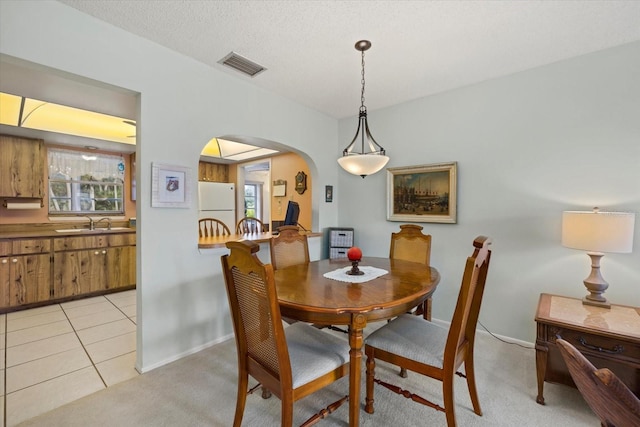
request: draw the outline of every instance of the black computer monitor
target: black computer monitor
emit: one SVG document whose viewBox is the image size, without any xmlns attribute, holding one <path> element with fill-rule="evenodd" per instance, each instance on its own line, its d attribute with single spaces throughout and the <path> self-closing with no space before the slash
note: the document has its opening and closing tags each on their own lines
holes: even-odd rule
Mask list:
<svg viewBox="0 0 640 427">
<path fill-rule="evenodd" d="M 293 201 L 289 201 L 288 204 L 285 218 L 284 225 L 298 225 L 298 221 L 300 209 L 298 203 Z"/>
</svg>

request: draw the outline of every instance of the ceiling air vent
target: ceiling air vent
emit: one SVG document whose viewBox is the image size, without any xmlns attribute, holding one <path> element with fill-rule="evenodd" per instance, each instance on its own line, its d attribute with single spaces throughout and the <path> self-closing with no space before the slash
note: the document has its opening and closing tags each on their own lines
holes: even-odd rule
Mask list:
<svg viewBox="0 0 640 427">
<path fill-rule="evenodd" d="M 253 77 L 262 72 L 266 70 L 266 68 L 234 52 L 231 52 L 219 61 L 218 63 L 225 65 L 251 77 Z"/>
</svg>

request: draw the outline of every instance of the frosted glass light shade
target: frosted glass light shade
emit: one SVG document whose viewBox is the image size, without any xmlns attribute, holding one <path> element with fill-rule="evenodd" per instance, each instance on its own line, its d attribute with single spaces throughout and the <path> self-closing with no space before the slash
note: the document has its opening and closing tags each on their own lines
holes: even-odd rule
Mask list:
<svg viewBox="0 0 640 427">
<path fill-rule="evenodd" d="M 346 171 L 352 174 L 362 176 L 362 177 L 373 174 L 381 170 L 389 161 L 389 157 L 385 155 L 375 154 L 353 154 L 341 157 L 337 160 L 340 166 Z"/>
<path fill-rule="evenodd" d="M 614 212 L 564 211 L 562 225 L 562 246 L 594 252 L 632 253 L 634 231 L 635 213 Z"/>
</svg>

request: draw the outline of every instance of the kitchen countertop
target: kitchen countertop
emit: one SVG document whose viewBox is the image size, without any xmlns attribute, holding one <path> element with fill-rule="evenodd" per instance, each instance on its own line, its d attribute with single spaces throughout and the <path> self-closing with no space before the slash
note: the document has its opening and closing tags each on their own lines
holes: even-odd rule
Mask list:
<svg viewBox="0 0 640 427">
<path fill-rule="evenodd" d="M 58 230 L 70 230 L 68 231 L 58 231 L 50 229 L 24 230 L 0 231 L 0 239 L 48 238 L 88 236 L 104 234 L 135 233 L 136 228 L 117 227 L 117 229 L 109 230 L 105 228 L 100 228 L 91 231 L 85 228 L 81 228 L 82 231 L 73 231 L 72 225 Z M 259 243 L 268 242 L 272 237 L 277 236 L 270 232 L 263 233 L 241 234 L 234 234 L 225 236 L 203 237 L 198 239 L 198 249 L 225 248 L 228 241 L 234 241 L 247 240 Z M 323 233 L 315 232 L 304 233 L 309 237 L 321 237 Z"/>
<path fill-rule="evenodd" d="M 268 242 L 272 237 L 277 236 L 270 232 L 266 232 L 264 233 L 234 234 L 223 236 L 203 237 L 199 238 L 198 245 L 198 249 L 204 249 L 225 248 L 228 241 L 239 241 L 246 240 L 261 243 Z M 304 233 L 309 237 L 321 237 L 323 233 L 310 232 Z"/>
<path fill-rule="evenodd" d="M 80 236 L 89 236 L 103 234 L 134 233 L 137 232 L 135 228 L 118 227 L 117 229 L 109 230 L 105 228 L 99 228 L 94 230 L 84 229 L 79 229 L 83 231 L 67 231 L 59 232 L 61 231 L 43 229 L 35 230 L 0 231 L 0 239 L 35 238 L 73 237 Z M 61 230 L 73 230 L 73 227 L 69 226 Z"/>
</svg>

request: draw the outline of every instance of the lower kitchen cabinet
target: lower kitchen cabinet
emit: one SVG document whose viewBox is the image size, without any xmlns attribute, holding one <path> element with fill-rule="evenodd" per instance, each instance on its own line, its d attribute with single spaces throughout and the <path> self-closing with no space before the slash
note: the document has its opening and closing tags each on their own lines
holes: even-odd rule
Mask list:
<svg viewBox="0 0 640 427">
<path fill-rule="evenodd" d="M 58 239 L 54 242 L 54 266 L 53 297 L 57 299 L 86 294 L 92 294 L 127 287 L 135 286 L 136 275 L 135 270 L 135 234 L 115 234 L 107 236 L 81 237 L 69 237 Z M 93 246 L 91 249 L 80 249 Z"/>
<path fill-rule="evenodd" d="M 75 236 L 29 239 L 0 239 L 0 308 L 0 313 L 38 306 L 86 296 L 94 296 L 114 291 L 134 288 L 136 284 L 136 233 L 101 233 L 88 236 Z"/>
<path fill-rule="evenodd" d="M 50 300 L 51 266 L 51 261 L 50 254 L 32 254 L 28 255 L 16 255 L 0 258 L 0 308 L 5 308 Z"/>
<path fill-rule="evenodd" d="M 136 286 L 136 246 L 124 246 L 122 247 L 109 248 L 107 254 L 107 270 L 109 279 L 107 285 L 108 289 L 114 289 L 124 287 Z"/>
<path fill-rule="evenodd" d="M 54 255 L 54 268 L 53 299 L 62 298 L 80 295 L 106 289 L 107 264 L 106 261 L 106 249 L 79 250 L 66 252 L 56 252 Z"/>
<path fill-rule="evenodd" d="M 10 307 L 42 302 L 50 299 L 51 271 L 51 244 L 50 239 L 20 239 L 16 240 L 6 240 L 0 241 L 0 248 L 5 256 L 0 257 L 0 311 L 5 311 Z"/>
</svg>

